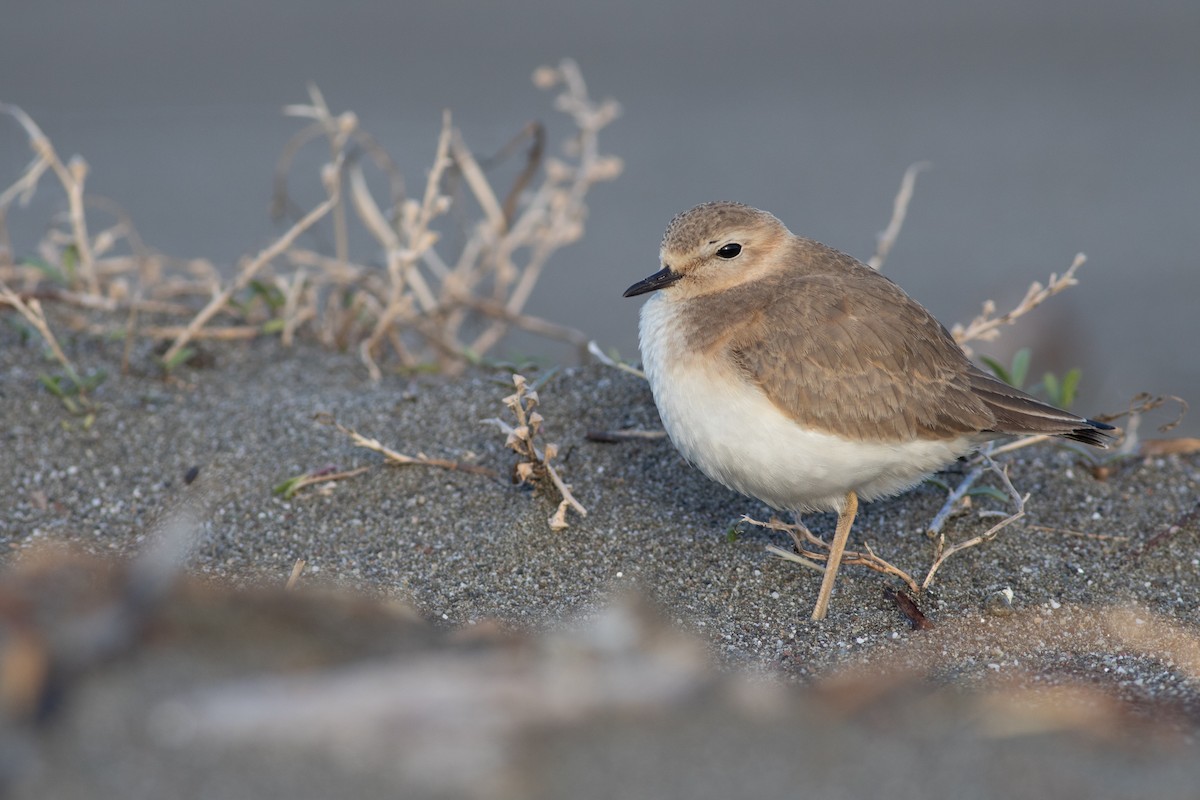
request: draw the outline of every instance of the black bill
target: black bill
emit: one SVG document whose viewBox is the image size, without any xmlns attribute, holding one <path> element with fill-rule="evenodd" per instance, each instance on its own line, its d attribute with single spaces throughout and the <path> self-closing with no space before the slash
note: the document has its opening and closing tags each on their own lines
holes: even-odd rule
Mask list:
<svg viewBox="0 0 1200 800">
<path fill-rule="evenodd" d="M 630 286 L 624 293 L 623 297 L 631 297 L 655 291 L 671 285 L 682 277 L 679 273 L 673 272 L 669 266 Z"/>
</svg>

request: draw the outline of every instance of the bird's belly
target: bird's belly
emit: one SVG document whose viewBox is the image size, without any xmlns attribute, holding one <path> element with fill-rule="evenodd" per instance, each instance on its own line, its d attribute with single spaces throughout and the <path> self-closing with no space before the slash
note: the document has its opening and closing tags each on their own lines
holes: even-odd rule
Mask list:
<svg viewBox="0 0 1200 800">
<path fill-rule="evenodd" d="M 898 442 L 862 442 L 804 427 L 781 412 L 758 388 L 731 370 L 714 369 L 702 359 L 684 359 L 647 368 L 656 402 L 669 437 L 683 455 L 709 477 L 733 489 L 759 499 L 776 508 L 802 512 L 840 509 L 847 491 L 854 490 L 865 501 L 901 492 L 972 448 L 970 439 Z"/>
</svg>

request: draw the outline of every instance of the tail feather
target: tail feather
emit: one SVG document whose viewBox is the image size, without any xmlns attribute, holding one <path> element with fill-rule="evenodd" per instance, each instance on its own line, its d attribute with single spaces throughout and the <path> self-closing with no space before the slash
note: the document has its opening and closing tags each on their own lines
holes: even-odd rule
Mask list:
<svg viewBox="0 0 1200 800">
<path fill-rule="evenodd" d="M 996 420 L 995 433 L 1024 435 L 1029 434 L 1043 434 L 1059 436 L 1101 448 L 1107 447 L 1113 437 L 1105 431 L 1114 430 L 1113 426 L 1079 416 L 1038 400 L 977 369 L 973 369 L 970 376 L 972 390 L 992 411 Z"/>
</svg>

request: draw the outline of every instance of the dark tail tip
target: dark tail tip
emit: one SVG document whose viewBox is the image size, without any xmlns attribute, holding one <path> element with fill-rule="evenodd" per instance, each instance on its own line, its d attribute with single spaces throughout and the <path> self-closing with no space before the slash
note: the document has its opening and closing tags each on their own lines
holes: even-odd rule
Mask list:
<svg viewBox="0 0 1200 800">
<path fill-rule="evenodd" d="M 1086 426 L 1081 426 L 1069 432 L 1060 435 L 1066 438 L 1101 448 L 1106 448 L 1113 441 L 1113 436 L 1106 431 L 1116 430 L 1112 425 L 1089 419 L 1085 419 Z"/>
</svg>

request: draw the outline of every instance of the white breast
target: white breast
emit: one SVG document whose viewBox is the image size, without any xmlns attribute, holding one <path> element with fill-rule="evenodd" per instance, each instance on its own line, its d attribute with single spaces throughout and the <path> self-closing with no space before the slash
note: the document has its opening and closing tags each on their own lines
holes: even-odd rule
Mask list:
<svg viewBox="0 0 1200 800">
<path fill-rule="evenodd" d="M 688 352 L 673 320 L 673 305 L 659 293 L 648 300 L 641 311 L 640 350 L 657 407 L 669 437 L 684 457 L 712 479 L 777 508 L 800 512 L 839 510 L 847 492 L 854 489 L 863 501 L 898 493 L 920 481 L 926 475 L 972 449 L 974 443 L 967 437 L 949 440 L 898 442 L 860 442 L 803 427 L 777 409 L 757 386 L 749 382 L 724 358 Z"/>
</svg>

